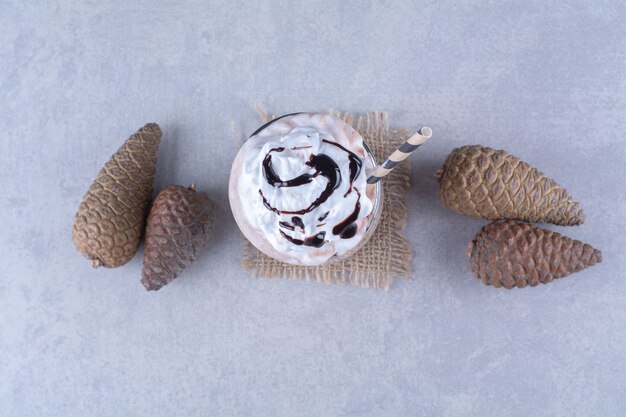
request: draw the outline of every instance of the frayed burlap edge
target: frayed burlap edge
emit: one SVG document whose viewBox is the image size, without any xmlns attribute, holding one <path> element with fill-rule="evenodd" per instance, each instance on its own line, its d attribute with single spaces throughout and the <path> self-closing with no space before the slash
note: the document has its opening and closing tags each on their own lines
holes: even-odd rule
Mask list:
<svg viewBox="0 0 626 417">
<path fill-rule="evenodd" d="M 408 191 L 410 187 L 410 164 L 407 159 L 382 180 L 384 189 L 384 203 L 382 216 L 379 226 L 366 245 L 348 259 L 316 267 L 295 266 L 277 261 L 263 254 L 243 237 L 242 260 L 243 267 L 251 270 L 254 276 L 270 278 L 278 277 L 292 279 L 301 279 L 326 283 L 337 283 L 382 289 L 388 289 L 393 279 L 410 277 L 412 253 L 407 240 L 402 233 L 406 222 L 408 207 Z M 359 131 L 380 163 L 407 139 L 410 132 L 406 129 L 388 129 L 388 114 L 384 112 L 372 112 L 366 115 L 360 116 L 332 111 L 333 115 L 342 119 Z M 274 118 L 257 106 L 262 123 L 266 123 Z"/>
</svg>

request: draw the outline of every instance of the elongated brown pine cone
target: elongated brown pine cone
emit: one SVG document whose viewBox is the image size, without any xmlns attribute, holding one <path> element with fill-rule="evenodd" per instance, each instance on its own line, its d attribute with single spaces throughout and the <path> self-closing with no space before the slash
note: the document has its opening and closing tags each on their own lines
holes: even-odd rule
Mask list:
<svg viewBox="0 0 626 417">
<path fill-rule="evenodd" d="M 180 186 L 170 186 L 160 191 L 154 201 L 147 221 L 143 268 L 141 281 L 147 290 L 157 290 L 171 282 L 175 278 L 196 259 L 198 253 L 206 243 L 215 219 L 215 212 L 208 198 L 202 193 L 194 191 L 196 187 L 192 185 L 188 188 Z"/>
<path fill-rule="evenodd" d="M 91 260 L 94 267 L 103 266 L 109 268 L 118 267 L 128 262 L 135 255 L 143 230 L 149 202 L 151 197 L 155 173 L 158 148 L 162 133 L 158 125 L 150 122 L 130 137 L 107 162 L 84 196 L 74 220 L 72 234 L 73 241 L 77 249 L 86 257 Z"/>
<path fill-rule="evenodd" d="M 544 222 L 562 225 L 580 225 L 585 221 L 585 215 L 579 203 L 575 202 L 565 189 L 536 169 L 505 151 L 474 145 L 454 149 L 447 158 L 442 168 L 434 174 L 440 185 L 440 198 L 444 205 L 457 213 L 491 220 L 512 219 L 533 222 Z"/>
<path fill-rule="evenodd" d="M 541 283 L 549 283 L 554 279 L 563 277 L 591 266 L 602 261 L 602 253 L 591 246 L 548 230 L 542 229 L 527 223 L 506 220 L 493 222 L 484 226 L 469 245 L 467 253 L 473 272 L 486 284 L 509 289 L 515 287 L 535 286 Z"/>
</svg>

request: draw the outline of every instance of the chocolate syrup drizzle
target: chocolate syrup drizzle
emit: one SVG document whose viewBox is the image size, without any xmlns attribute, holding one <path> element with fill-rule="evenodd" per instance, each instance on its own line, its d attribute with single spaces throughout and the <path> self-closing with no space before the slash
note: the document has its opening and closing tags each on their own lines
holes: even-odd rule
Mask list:
<svg viewBox="0 0 626 417">
<path fill-rule="evenodd" d="M 291 231 L 293 231 L 295 230 L 295 226 L 287 222 L 283 221 L 281 221 L 280 223 L 279 221 L 279 226 L 283 228 L 287 229 Z"/>
<path fill-rule="evenodd" d="M 360 210 L 360 198 L 361 194 L 356 188 L 355 190 L 359 197 L 356 202 L 354 211 L 340 223 L 334 226 L 332 231 L 334 235 L 339 235 L 340 237 L 345 239 L 353 237 L 356 233 L 357 229 L 356 223 Z"/>
<path fill-rule="evenodd" d="M 294 187 L 310 183 L 316 177 L 320 175 L 327 178 L 328 182 L 325 188 L 315 201 L 305 209 L 291 211 L 287 210 L 278 210 L 270 205 L 260 189 L 259 191 L 263 197 L 264 205 L 273 211 L 279 214 L 297 214 L 302 215 L 310 212 L 326 201 L 339 186 L 341 183 L 341 173 L 339 167 L 329 156 L 324 154 L 312 155 L 306 165 L 314 169 L 314 174 L 306 173 L 289 180 L 284 180 L 279 177 L 272 168 L 271 157 L 271 152 L 282 152 L 286 148 L 281 147 L 270 150 L 263 160 L 263 172 L 267 183 L 276 188 L 287 187 Z"/>
<path fill-rule="evenodd" d="M 326 139 L 322 139 L 322 141 L 329 144 L 337 147 L 348 153 L 350 176 L 350 185 L 348 190 L 344 196 L 345 198 L 352 190 L 354 181 L 358 176 L 361 170 L 362 166 L 362 161 L 358 156 L 341 145 L 335 142 L 330 141 Z"/>
<path fill-rule="evenodd" d="M 300 228 L 304 233 L 304 228 L 305 228 L 304 224 L 301 218 L 296 216 L 293 216 L 291 222 L 292 220 L 292 224 Z"/>
<path fill-rule="evenodd" d="M 281 235 L 294 244 L 299 246 L 301 245 L 319 248 L 323 246 L 325 242 L 325 238 L 326 232 L 322 231 L 316 235 L 310 236 L 302 240 L 294 238 L 288 235 L 281 230 L 280 231 Z"/>
<path fill-rule="evenodd" d="M 330 213 L 330 211 L 328 211 L 317 219 L 319 220 L 317 221 L 322 221 L 327 218 Z"/>
<path fill-rule="evenodd" d="M 317 198 L 306 208 L 299 210 L 280 210 L 272 206 L 259 188 L 259 192 L 265 207 L 278 215 L 288 214 L 303 215 L 309 213 L 325 202 L 340 185 L 342 180 L 340 169 L 333 159 L 325 154 L 312 154 L 306 165 L 315 170 L 312 174 L 306 173 L 294 178 L 286 180 L 282 179 L 277 175 L 272 166 L 272 152 L 284 152 L 285 147 L 278 147 L 270 150 L 265 157 L 262 164 L 264 176 L 268 184 L 276 188 L 301 186 L 312 182 L 314 178 L 320 175 L 327 178 L 328 182 L 325 188 Z M 360 199 L 361 195 L 358 190 L 354 189 L 358 195 L 354 211 L 340 223 L 332 229 L 333 235 L 338 235 L 345 240 L 355 236 L 358 228 L 356 224 L 360 210 Z M 350 184 L 348 190 L 344 195 L 345 198 L 353 189 L 353 184 L 362 169 L 362 161 L 358 156 L 341 145 L 335 142 L 323 138 L 322 141 L 339 148 L 348 154 L 350 175 L 349 180 Z M 320 248 L 326 243 L 325 239 L 326 231 L 308 237 L 303 240 L 294 238 L 288 235 L 281 229 L 280 234 L 293 244 Z M 279 222 L 279 227 L 292 231 L 297 227 L 304 233 L 304 224 L 301 218 L 293 215 L 290 222 L 283 221 Z M 328 211 L 317 219 L 321 222 L 331 213 Z M 293 150 L 309 148 L 304 146 L 291 148 Z"/>
</svg>

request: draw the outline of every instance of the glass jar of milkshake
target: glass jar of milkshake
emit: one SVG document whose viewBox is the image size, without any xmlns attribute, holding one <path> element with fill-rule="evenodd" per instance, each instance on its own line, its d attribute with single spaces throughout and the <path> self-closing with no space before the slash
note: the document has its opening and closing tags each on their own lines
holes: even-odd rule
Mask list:
<svg viewBox="0 0 626 417">
<path fill-rule="evenodd" d="M 344 259 L 358 250 L 372 235 L 380 220 L 382 209 L 382 183 L 367 184 L 367 177 L 376 165 L 375 159 L 360 134 L 344 121 L 324 113 L 296 113 L 280 117 L 262 126 L 244 143 L 233 162 L 229 184 L 229 199 L 234 218 L 245 237 L 264 254 L 288 264 L 313 266 Z"/>
</svg>

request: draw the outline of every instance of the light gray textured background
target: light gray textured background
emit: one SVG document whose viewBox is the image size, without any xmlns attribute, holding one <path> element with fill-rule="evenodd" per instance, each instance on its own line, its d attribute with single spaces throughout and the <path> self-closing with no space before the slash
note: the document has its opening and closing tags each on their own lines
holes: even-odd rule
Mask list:
<svg viewBox="0 0 626 417">
<path fill-rule="evenodd" d="M 114 1 L 0 1 L 0 416 L 246 416 L 611 416 L 626 415 L 626 4 L 622 2 L 448 2 L 428 1 L 298 2 Z M 407 234 L 414 249 L 413 279 L 396 282 L 389 292 L 295 281 L 255 279 L 239 266 L 239 236 L 227 203 L 227 177 L 236 149 L 230 136 L 230 120 L 244 133 L 259 125 L 251 104 L 256 100 L 277 113 L 335 108 L 351 111 L 388 110 L 394 126 L 415 128 L 428 123 L 435 137 L 415 155 Z M 465 257 L 466 244 L 485 222 L 457 215 L 441 207 L 431 175 L 454 146 L 475 143 L 504 148 L 533 164 L 568 188 L 587 210 L 587 223 L 580 227 L 552 229 L 602 248 L 605 261 L 596 267 L 546 286 L 509 291 L 483 286 L 471 273 Z M 219 220 L 214 238 L 197 262 L 177 281 L 157 293 L 146 293 L 140 283 L 141 253 L 126 266 L 113 270 L 94 270 L 75 250 L 70 239 L 72 218 L 83 194 L 103 164 L 129 134 L 149 120 L 160 123 L 164 131 L 156 187 L 194 182 L 217 204 Z"/>
</svg>

